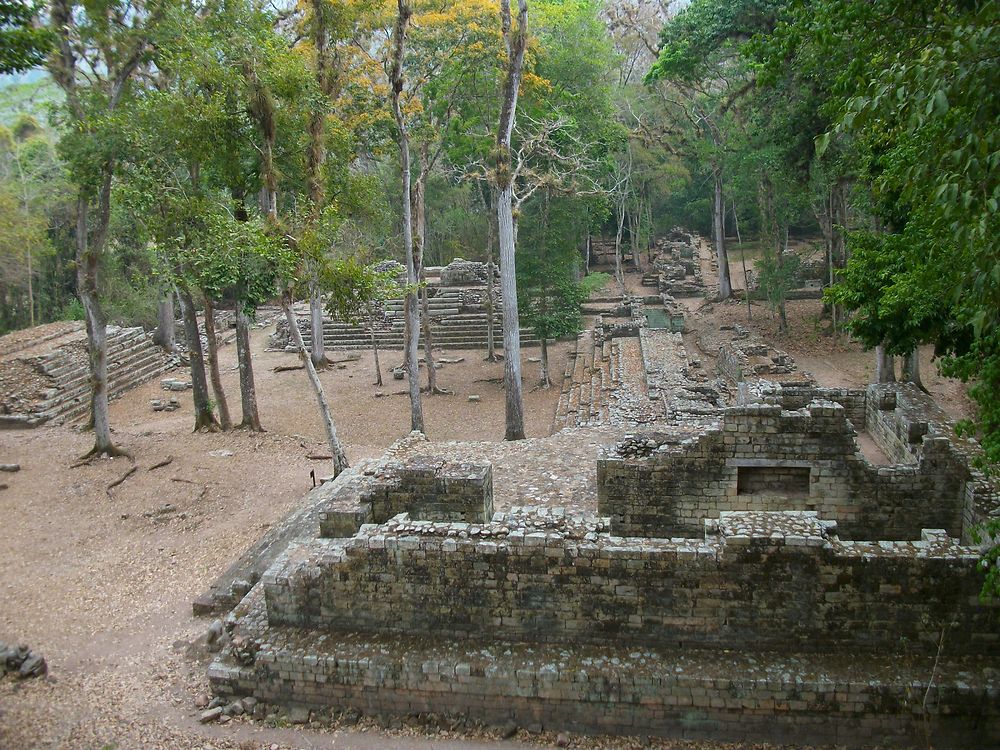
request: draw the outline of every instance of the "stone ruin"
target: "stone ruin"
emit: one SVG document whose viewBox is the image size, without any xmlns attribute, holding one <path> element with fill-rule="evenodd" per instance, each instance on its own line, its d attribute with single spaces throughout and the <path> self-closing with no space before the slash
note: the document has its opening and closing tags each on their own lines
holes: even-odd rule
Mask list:
<svg viewBox="0 0 1000 750">
<path fill-rule="evenodd" d="M 224 623 L 231 643 L 208 669 L 213 688 L 224 701 L 246 696 L 258 704 L 387 715 L 462 714 L 475 721 L 539 729 L 728 740 L 862 744 L 876 737 L 887 745 L 987 746 L 1000 741 L 1000 604 L 979 599 L 982 576 L 972 529 L 1000 512 L 998 488 L 975 468 L 976 443 L 955 437 L 953 425 L 927 395 L 907 383 L 836 389 L 819 387 L 786 356 L 735 330 L 718 332 L 718 372 L 708 372 L 687 353 L 680 329 L 652 326 L 646 309 L 668 298 L 590 300 L 593 327 L 581 334 L 567 366 L 551 438 L 528 441 L 503 466 L 500 488 L 479 444 L 432 444 L 416 433 L 312 491 L 300 507 L 230 568 L 195 606 L 201 614 L 232 608 Z M 572 468 L 592 489 L 567 506 L 535 457 L 564 450 L 587 433 L 599 436 L 591 461 Z M 878 447 L 878 461 L 862 449 L 862 438 Z"/>
<path fill-rule="evenodd" d="M 86 332 L 82 321 L 38 327 L 38 335 L 30 336 L 33 330 L 17 332 L 17 336 L 9 335 L 10 345 L 0 338 L 0 429 L 30 428 L 52 421 L 71 421 L 89 414 L 91 385 Z M 163 351 L 142 328 L 126 328 L 108 325 L 108 394 L 112 399 L 176 366 L 179 362 L 178 358 Z"/>
<path fill-rule="evenodd" d="M 642 282 L 644 286 L 654 287 L 660 292 L 675 298 L 705 296 L 706 292 L 695 238 L 688 233 L 675 229 L 665 238 L 657 239 L 654 244 L 655 253 L 652 264 L 652 269 L 645 274 Z"/>
<path fill-rule="evenodd" d="M 446 349 L 473 349 L 486 347 L 488 324 L 488 264 L 456 258 L 445 267 L 424 267 L 433 342 L 435 347 Z M 324 347 L 331 351 L 367 349 L 371 347 L 373 330 L 379 347 L 386 349 L 403 349 L 405 317 L 403 297 L 386 301 L 373 321 L 342 321 L 324 317 Z M 494 270 L 493 309 L 495 342 L 498 348 L 502 348 L 502 304 L 498 277 Z M 303 304 L 295 307 L 296 319 L 306 348 L 312 350 L 312 333 L 308 306 Z M 286 322 L 283 318 L 278 320 L 276 330 L 269 343 L 270 350 L 293 351 Z M 538 340 L 531 328 L 521 328 L 521 346 L 538 345 Z M 399 263 L 392 262 L 397 269 L 402 269 Z"/>
<path fill-rule="evenodd" d="M 955 438 L 923 393 L 901 384 L 841 390 L 757 380 L 741 384 L 736 405 L 660 424 L 656 431 L 626 435 L 596 459 L 597 507 L 587 510 L 517 505 L 495 493 L 490 462 L 435 457 L 419 435 L 400 442 L 381 460 L 365 462 L 314 490 L 304 504 L 311 518 L 278 550 L 225 621 L 234 643 L 209 668 L 213 689 L 226 700 L 248 695 L 264 704 L 403 715 L 458 713 L 488 723 L 587 732 L 857 744 L 876 738 L 892 746 L 922 744 L 927 734 L 940 746 L 979 747 L 1000 740 L 1000 605 L 980 600 L 979 549 L 971 544 L 970 529 L 1000 508 L 997 490 L 969 463 L 976 445 Z M 894 464 L 878 467 L 864 457 L 855 438 L 861 429 L 878 441 Z"/>
</svg>

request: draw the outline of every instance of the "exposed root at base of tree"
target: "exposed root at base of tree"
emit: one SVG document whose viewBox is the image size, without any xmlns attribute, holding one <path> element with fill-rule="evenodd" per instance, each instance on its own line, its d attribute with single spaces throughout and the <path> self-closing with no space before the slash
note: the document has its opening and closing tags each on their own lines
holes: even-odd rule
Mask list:
<svg viewBox="0 0 1000 750">
<path fill-rule="evenodd" d="M 235 425 L 234 429 L 239 430 L 247 430 L 252 433 L 264 433 L 268 431 L 261 426 L 245 421 Z"/>
<path fill-rule="evenodd" d="M 104 447 L 96 446 L 84 455 L 80 456 L 76 462 L 71 464 L 70 468 L 77 468 L 84 465 L 90 465 L 93 460 L 102 456 L 106 456 L 109 458 L 124 457 L 134 461 L 132 454 L 121 448 L 112 445 Z"/>
<path fill-rule="evenodd" d="M 423 393 L 430 396 L 437 395 L 454 395 L 454 391 L 437 387 L 430 389 L 426 387 L 421 389 L 422 394 Z"/>
</svg>

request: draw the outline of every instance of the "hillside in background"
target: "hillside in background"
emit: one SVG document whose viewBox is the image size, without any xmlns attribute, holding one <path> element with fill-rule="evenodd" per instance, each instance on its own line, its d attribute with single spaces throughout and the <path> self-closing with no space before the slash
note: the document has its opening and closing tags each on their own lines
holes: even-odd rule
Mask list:
<svg viewBox="0 0 1000 750">
<path fill-rule="evenodd" d="M 36 70 L 22 75 L 14 76 L 0 76 L 0 124 L 7 126 L 11 125 L 19 115 L 25 113 L 31 115 L 40 121 L 48 121 L 51 105 L 62 99 L 62 94 L 52 79 L 44 71 Z"/>
</svg>

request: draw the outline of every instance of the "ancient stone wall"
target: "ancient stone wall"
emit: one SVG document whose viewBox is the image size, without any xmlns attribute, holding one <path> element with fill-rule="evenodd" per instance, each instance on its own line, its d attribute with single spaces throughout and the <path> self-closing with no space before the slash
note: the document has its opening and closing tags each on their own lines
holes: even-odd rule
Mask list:
<svg viewBox="0 0 1000 750">
<path fill-rule="evenodd" d="M 320 539 L 294 548 L 263 577 L 269 623 L 337 632 L 426 635 L 442 638 L 480 637 L 540 643 L 676 644 L 681 647 L 754 648 L 802 651 L 852 649 L 934 651 L 944 622 L 950 623 L 948 653 L 975 652 L 996 641 L 997 609 L 978 605 L 977 554 L 945 537 L 927 533 L 920 542 L 864 543 L 839 541 L 814 513 L 724 513 L 705 541 L 611 537 L 594 516 L 555 516 L 522 508 L 485 524 L 436 523 L 399 516 L 384 525 L 366 525 L 350 541 Z"/>
<path fill-rule="evenodd" d="M 699 535 L 703 520 L 731 510 L 817 510 L 823 518 L 835 520 L 844 536 L 855 539 L 916 539 L 923 528 L 943 528 L 956 537 L 962 536 L 968 472 L 964 462 L 945 438 L 926 439 L 918 464 L 876 468 L 858 450 L 855 431 L 840 403 L 815 401 L 805 409 L 790 411 L 764 404 L 733 407 L 724 411 L 720 425 L 678 442 L 666 439 L 643 458 L 610 456 L 598 461 L 598 511 L 611 518 L 613 532 L 631 536 Z M 808 493 L 803 493 L 800 485 L 764 492 L 740 491 L 740 474 L 755 471 L 809 471 Z"/>
<path fill-rule="evenodd" d="M 414 457 L 405 462 L 391 461 L 379 463 L 367 472 L 355 474 L 338 483 L 328 491 L 325 505 L 319 513 L 320 535 L 324 537 L 349 537 L 356 533 L 362 524 L 383 523 L 400 513 L 408 513 L 415 519 L 431 521 L 485 522 L 493 516 L 492 467 L 488 462 L 454 462 L 428 457 Z"/>
</svg>

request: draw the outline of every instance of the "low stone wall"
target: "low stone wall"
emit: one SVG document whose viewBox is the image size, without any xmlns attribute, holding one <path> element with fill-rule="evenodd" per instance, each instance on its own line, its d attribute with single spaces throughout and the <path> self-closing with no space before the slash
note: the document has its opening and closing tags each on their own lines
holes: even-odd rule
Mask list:
<svg viewBox="0 0 1000 750">
<path fill-rule="evenodd" d="M 431 457 L 414 457 L 404 463 L 397 461 L 383 462 L 362 473 L 357 473 L 334 485 L 328 493 L 325 506 L 319 513 L 320 536 L 335 538 L 353 536 L 363 524 L 383 523 L 400 513 L 409 513 L 414 519 L 433 521 L 485 522 L 493 515 L 492 466 L 487 462 L 453 462 Z"/>
<path fill-rule="evenodd" d="M 242 664 L 225 654 L 208 669 L 213 691 L 228 698 L 252 695 L 267 703 L 358 711 L 371 715 L 462 714 L 500 727 L 510 723 L 530 729 L 734 741 L 869 746 L 875 738 L 884 747 L 926 747 L 928 738 L 936 748 L 994 747 L 1000 740 L 1000 682 L 983 674 L 982 660 L 870 654 L 861 662 L 827 655 L 778 655 L 754 650 L 729 652 L 681 651 L 666 645 L 655 649 L 623 648 L 610 641 L 599 647 L 526 645 L 492 641 L 430 642 L 426 637 L 383 639 L 349 634 L 333 638 L 296 629 L 263 627 L 261 602 L 252 594 L 240 609 L 247 634 L 262 644 L 253 664 Z"/>
<path fill-rule="evenodd" d="M 676 644 L 681 647 L 743 648 L 749 642 L 761 649 L 798 652 L 842 649 L 935 651 L 943 624 L 949 624 L 948 653 L 970 653 L 997 645 L 1000 610 L 977 603 L 980 584 L 976 550 L 960 546 L 942 532 L 926 533 L 920 542 L 870 543 L 840 541 L 832 532 L 833 524 L 810 513 L 723 513 L 704 541 L 625 538 L 608 535 L 602 518 L 553 514 L 540 509 L 516 509 L 485 524 L 444 524 L 398 516 L 385 525 L 365 525 L 350 541 L 321 539 L 293 547 L 262 579 L 269 623 L 337 633 L 407 634 L 459 639 L 473 637 L 542 643 Z"/>
<path fill-rule="evenodd" d="M 926 532 L 920 542 L 846 543 L 833 535 L 833 526 L 811 513 L 732 513 L 710 525 L 704 542 L 613 537 L 599 518 L 528 508 L 497 515 L 489 525 L 443 524 L 398 517 L 388 524 L 366 526 L 351 540 L 320 539 L 293 547 L 236 609 L 229 623 L 241 647 L 221 653 L 208 672 L 215 693 L 232 698 L 251 695 L 264 702 L 399 714 L 458 712 L 489 723 L 586 732 L 808 742 L 922 744 L 927 730 L 938 746 L 973 747 L 1000 737 L 1000 680 L 982 664 L 995 662 L 1000 610 L 979 603 L 975 552 L 937 532 Z"/>
<path fill-rule="evenodd" d="M 926 438 L 918 464 L 876 468 L 861 454 L 855 439 L 856 433 L 840 403 L 814 401 L 806 409 L 787 411 L 776 405 L 760 404 L 727 408 L 719 425 L 677 442 L 666 439 L 645 458 L 605 457 L 598 462 L 598 511 L 611 518 L 612 530 L 623 535 L 667 536 L 700 534 L 703 519 L 716 517 L 725 510 L 816 510 L 825 518 L 837 521 L 842 534 L 855 539 L 916 539 L 922 528 L 943 528 L 956 537 L 962 537 L 968 473 L 964 459 L 946 438 Z M 809 493 L 786 492 L 739 494 L 740 469 L 808 469 Z"/>
</svg>

